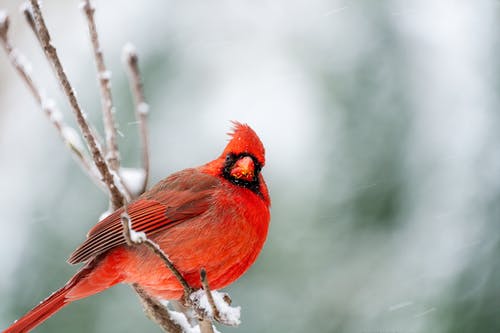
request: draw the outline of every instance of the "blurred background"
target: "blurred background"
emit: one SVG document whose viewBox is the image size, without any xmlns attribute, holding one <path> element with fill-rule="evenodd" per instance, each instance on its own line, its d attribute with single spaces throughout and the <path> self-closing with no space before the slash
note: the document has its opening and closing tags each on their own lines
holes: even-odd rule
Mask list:
<svg viewBox="0 0 500 333">
<path fill-rule="evenodd" d="M 248 273 L 228 289 L 236 305 L 242 305 L 242 324 L 239 328 L 219 327 L 221 332 L 401 332 L 500 332 L 500 324 L 500 114 L 499 1 L 487 0 L 284 1 L 142 1 L 96 0 L 96 18 L 107 65 L 112 72 L 112 87 L 121 136 L 119 142 L 125 166 L 139 166 L 140 152 L 132 100 L 120 57 L 123 45 L 130 41 L 137 46 L 150 113 L 150 134 L 152 154 L 152 184 L 176 170 L 204 163 L 220 154 L 226 142 L 231 119 L 249 123 L 261 137 L 267 149 L 267 163 L 264 172 L 273 199 L 271 228 L 263 253 Z M 0 267 L 0 328 L 10 323 L 62 285 L 77 270 L 65 261 L 108 205 L 104 194 L 90 182 L 72 159 L 54 130 L 2 53 L 0 57 Z M 86 23 L 76 1 L 43 0 L 43 8 L 52 37 L 81 102 L 90 119 L 101 129 L 100 101 Z M 38 328 L 36 332 L 159 332 L 159 328 L 146 318 L 132 289 L 122 285 L 68 306 Z M 11 14 L 11 38 L 30 60 L 35 81 L 57 102 L 69 123 L 75 123 L 39 46 L 18 11 L 20 1 L 2 0 L 0 5 Z"/>
</svg>

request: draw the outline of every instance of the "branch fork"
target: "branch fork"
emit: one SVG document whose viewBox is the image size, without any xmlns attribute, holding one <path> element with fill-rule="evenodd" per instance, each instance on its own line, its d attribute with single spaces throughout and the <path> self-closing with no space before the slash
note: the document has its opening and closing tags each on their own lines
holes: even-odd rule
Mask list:
<svg viewBox="0 0 500 333">
<path fill-rule="evenodd" d="M 146 246 L 157 255 L 161 258 L 164 263 L 171 271 L 184 289 L 183 307 L 192 308 L 197 315 L 200 322 L 200 328 L 202 332 L 214 332 L 211 323 L 214 320 L 222 324 L 232 326 L 236 326 L 240 324 L 240 307 L 235 308 L 231 307 L 231 300 L 228 294 L 211 291 L 208 282 L 206 270 L 203 267 L 200 272 L 201 283 L 203 288 L 195 291 L 187 282 L 182 275 L 161 248 L 144 233 L 133 230 L 131 219 L 126 210 L 121 214 L 121 218 L 124 236 L 129 246 Z M 171 328 L 176 324 L 169 309 L 165 305 L 161 312 L 161 316 L 149 313 L 147 314 L 156 322 L 165 322 L 167 326 Z M 139 288 L 139 294 L 146 294 L 139 286 L 133 286 L 137 291 Z M 203 325 L 203 322 L 207 322 L 211 325 Z M 219 307 L 222 307 L 224 311 L 220 311 Z"/>
<path fill-rule="evenodd" d="M 147 118 L 150 106 L 146 102 L 138 64 L 138 56 L 134 46 L 128 43 L 123 50 L 123 62 L 127 69 L 130 87 L 135 105 L 135 114 L 139 127 L 142 155 L 142 169 L 124 168 L 120 166 L 120 156 L 117 141 L 117 129 L 110 86 L 111 73 L 106 67 L 94 17 L 95 8 L 89 0 L 82 0 L 80 5 L 87 22 L 97 70 L 97 78 L 100 91 L 104 126 L 104 142 L 91 124 L 77 99 L 75 91 L 64 70 L 45 23 L 38 0 L 30 0 L 22 5 L 21 10 L 29 26 L 44 52 L 67 99 L 69 106 L 77 121 L 81 137 L 75 129 L 64 122 L 61 112 L 54 101 L 43 94 L 31 76 L 31 66 L 25 58 L 12 44 L 8 35 L 10 22 L 7 14 L 0 10 L 0 42 L 11 64 L 26 85 L 37 104 L 52 124 L 78 164 L 97 185 L 108 193 L 110 204 L 109 212 L 124 206 L 125 210 L 121 217 L 123 232 L 128 246 L 146 246 L 158 256 L 176 277 L 184 291 L 183 304 L 178 304 L 181 312 L 171 310 L 161 301 L 151 296 L 137 284 L 132 286 L 140 298 L 148 317 L 157 323 L 165 332 L 182 333 L 201 332 L 199 333 L 217 332 L 211 321 L 215 320 L 222 324 L 234 326 L 239 325 L 240 307 L 230 307 L 231 300 L 227 294 L 210 290 L 206 270 L 201 268 L 200 275 L 202 289 L 194 290 L 187 282 L 165 252 L 144 233 L 133 230 L 131 218 L 127 213 L 127 203 L 142 194 L 147 188 L 150 169 Z M 197 321 L 199 323 L 193 327 L 190 323 Z M 82 143 L 81 136 L 86 145 Z"/>
</svg>

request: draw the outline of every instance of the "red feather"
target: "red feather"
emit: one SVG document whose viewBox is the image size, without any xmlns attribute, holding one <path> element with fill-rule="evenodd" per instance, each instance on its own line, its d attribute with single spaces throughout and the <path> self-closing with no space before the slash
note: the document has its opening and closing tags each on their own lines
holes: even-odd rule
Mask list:
<svg viewBox="0 0 500 333">
<path fill-rule="evenodd" d="M 161 247 L 191 286 L 195 288 L 201 287 L 199 276 L 201 268 L 206 268 L 210 284 L 213 289 L 220 289 L 233 282 L 245 272 L 257 258 L 266 239 L 270 217 L 269 209 L 270 201 L 265 182 L 259 170 L 265 164 L 264 147 L 255 133 L 249 126 L 235 123 L 232 138 L 219 158 L 200 167 L 181 171 L 169 176 L 126 207 L 133 230 L 144 233 Z M 182 296 L 183 290 L 176 278 L 158 257 L 144 246 L 127 247 L 120 217 L 125 208 L 120 208 L 101 221 L 88 232 L 87 239 L 73 252 L 68 261 L 72 263 L 87 262 L 65 286 L 44 301 L 7 329 L 5 333 L 25 332 L 38 325 L 68 303 L 92 295 L 121 282 L 138 284 L 151 295 L 165 299 L 176 299 Z M 239 168 L 249 166 L 255 177 L 250 177 L 245 172 L 245 178 L 238 179 L 239 172 L 225 172 L 237 164 Z M 237 163 L 245 157 L 244 163 Z"/>
</svg>

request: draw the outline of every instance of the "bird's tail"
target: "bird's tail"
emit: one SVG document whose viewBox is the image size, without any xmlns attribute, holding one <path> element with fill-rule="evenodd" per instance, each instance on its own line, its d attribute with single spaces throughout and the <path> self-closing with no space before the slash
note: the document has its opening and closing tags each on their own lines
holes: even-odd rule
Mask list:
<svg viewBox="0 0 500 333">
<path fill-rule="evenodd" d="M 67 282 L 65 286 L 55 292 L 26 314 L 2 332 L 5 333 L 22 333 L 27 332 L 34 328 L 66 305 L 76 300 L 92 295 L 110 287 L 122 281 L 116 278 L 113 270 L 108 270 L 106 265 L 100 265 L 101 260 L 96 258 L 83 267 Z"/>
<path fill-rule="evenodd" d="M 63 307 L 70 302 L 66 298 L 67 293 L 71 290 L 71 286 L 67 285 L 55 292 L 26 314 L 6 329 L 3 333 L 20 333 L 27 332 L 34 328 Z"/>
</svg>

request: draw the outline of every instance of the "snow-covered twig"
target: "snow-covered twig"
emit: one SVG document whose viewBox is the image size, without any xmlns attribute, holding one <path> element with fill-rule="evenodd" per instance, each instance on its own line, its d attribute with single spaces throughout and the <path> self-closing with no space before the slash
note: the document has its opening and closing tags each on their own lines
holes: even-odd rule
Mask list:
<svg viewBox="0 0 500 333">
<path fill-rule="evenodd" d="M 131 220 L 129 215 L 128 215 L 126 207 L 124 213 L 122 213 L 121 218 L 123 229 L 123 231 L 127 244 L 131 246 L 141 245 L 142 244 L 146 246 L 157 255 L 162 259 L 165 264 L 172 272 L 179 282 L 183 288 L 186 300 L 193 290 L 162 249 L 154 242 L 147 237 L 145 233 L 141 232 L 137 232 L 133 230 Z"/>
<path fill-rule="evenodd" d="M 5 13 L 0 15 L 3 19 L 0 18 L 0 41 L 12 65 L 26 85 L 40 108 L 46 115 L 54 126 L 63 141 L 70 150 L 74 158 L 91 179 L 101 188 L 104 188 L 102 183 L 92 167 L 90 162 L 85 152 L 79 136 L 75 135 L 76 131 L 64 122 L 61 113 L 53 100 L 43 95 L 31 76 L 30 69 L 31 66 L 23 55 L 12 45 L 8 36 L 9 18 Z M 23 8 L 26 18 L 28 16 Z"/>
<path fill-rule="evenodd" d="M 103 53 L 100 44 L 94 17 L 95 9 L 89 0 L 82 0 L 81 4 L 81 8 L 85 15 L 87 22 L 98 74 L 97 76 L 99 83 L 101 98 L 106 145 L 106 159 L 110 168 L 116 172 L 119 170 L 120 164 L 120 159 L 117 141 L 117 136 L 116 123 L 114 117 L 114 111 L 110 86 L 111 73 L 107 69 L 105 65 Z"/>
<path fill-rule="evenodd" d="M 136 292 L 140 298 L 144 308 L 145 312 L 148 317 L 159 325 L 165 332 L 176 333 L 186 333 L 182 326 L 173 319 L 171 313 L 168 308 L 155 298 L 152 297 L 147 293 L 138 285 L 134 283 L 133 287 Z"/>
<path fill-rule="evenodd" d="M 128 68 L 130 88 L 133 94 L 136 106 L 135 110 L 136 118 L 139 124 L 139 128 L 141 141 L 142 159 L 142 166 L 144 170 L 144 178 L 142 186 L 142 192 L 146 191 L 149 175 L 150 166 L 149 157 L 148 128 L 147 127 L 147 116 L 149 112 L 149 105 L 145 102 L 145 98 L 138 63 L 138 56 L 135 47 L 128 42 L 123 49 L 123 62 Z"/>
<path fill-rule="evenodd" d="M 39 5 L 38 0 L 30 0 L 32 10 L 39 38 L 43 46 L 44 52 L 55 70 L 57 78 L 62 88 L 68 99 L 70 105 L 74 113 L 82 134 L 88 146 L 95 164 L 101 176 L 109 191 L 110 195 L 111 204 L 114 209 L 121 207 L 125 203 L 124 194 L 120 191 L 115 183 L 114 178 L 103 156 L 102 152 L 87 120 L 86 116 L 82 110 L 76 97 L 74 89 L 70 83 L 59 59 L 56 48 L 52 45 L 50 35 L 47 28 Z"/>
<path fill-rule="evenodd" d="M 136 246 L 145 245 L 152 251 L 162 259 L 165 264 L 177 278 L 184 290 L 184 299 L 185 305 L 191 307 L 199 316 L 199 324 L 196 328 L 188 329 L 178 323 L 173 324 L 182 326 L 181 332 L 190 332 L 198 330 L 201 333 L 215 333 L 211 320 L 212 318 L 224 324 L 233 325 L 239 324 L 239 307 L 237 310 L 238 314 L 237 323 L 229 320 L 225 317 L 221 316 L 208 285 L 205 269 L 201 271 L 201 279 L 204 290 L 203 295 L 192 289 L 165 253 L 154 241 L 150 240 L 144 232 L 138 232 L 133 229 L 131 219 L 127 212 L 127 206 L 121 216 L 124 237 L 129 246 Z M 141 298 L 147 315 L 168 332 L 177 332 L 174 326 L 173 331 L 169 331 L 172 327 L 172 314 L 166 306 L 159 306 L 162 304 L 153 297 L 147 294 L 143 289 L 136 285 L 132 286 Z M 206 302 L 202 295 L 209 299 L 208 303 L 213 307 L 210 309 L 206 309 Z M 224 296 L 216 295 L 222 300 Z"/>
<path fill-rule="evenodd" d="M 145 100 L 138 65 L 138 57 L 134 47 L 128 44 L 124 49 L 124 59 L 129 72 L 129 80 L 136 106 L 136 117 L 140 125 L 140 132 L 142 147 L 143 170 L 120 168 L 118 148 L 116 142 L 116 129 L 115 120 L 112 114 L 112 102 L 109 87 L 110 76 L 104 65 L 104 60 L 99 44 L 94 18 L 94 9 L 89 0 L 82 0 L 82 8 L 86 14 L 97 66 L 103 106 L 107 148 L 108 154 L 104 157 L 98 134 L 87 120 L 76 98 L 75 93 L 62 67 L 55 48 L 51 43 L 51 39 L 43 18 L 38 0 L 29 0 L 22 8 L 25 18 L 36 36 L 50 63 L 75 115 L 82 134 L 90 151 L 95 167 L 86 153 L 79 136 L 74 129 L 63 123 L 62 116 L 51 99 L 44 97 L 31 78 L 27 62 L 23 61 L 23 57 L 11 45 L 8 38 L 9 19 L 5 13 L 0 11 L 0 41 L 15 69 L 26 83 L 37 102 L 56 128 L 64 141 L 70 148 L 73 154 L 88 173 L 99 185 L 107 189 L 111 203 L 110 212 L 127 203 L 130 199 L 128 188 L 134 188 L 134 197 L 143 193 L 146 189 L 149 176 L 149 153 L 146 121 L 149 107 Z M 231 307 L 227 295 L 210 290 L 205 270 L 201 270 L 201 283 L 204 289 L 194 291 L 161 248 L 144 233 L 133 230 L 131 219 L 126 212 L 121 216 L 124 236 L 129 246 L 146 246 L 164 261 L 166 266 L 170 269 L 184 289 L 183 307 L 187 310 L 182 313 L 171 310 L 159 300 L 149 295 L 138 285 L 132 285 L 144 305 L 146 314 L 166 331 L 176 333 L 218 333 L 212 323 L 212 319 L 228 325 L 238 325 L 240 309 Z M 114 139 L 110 138 L 109 132 L 114 132 Z M 198 326 L 192 323 L 198 319 Z M 117 155 L 112 156 L 113 149 Z"/>
<path fill-rule="evenodd" d="M 40 37 L 39 39 L 37 28 L 36 30 L 36 25 L 34 20 L 32 11 L 30 7 L 30 5 L 27 1 L 23 3 L 22 4 L 20 8 L 21 12 L 23 13 L 26 20 L 26 21 L 34 34 L 39 41 L 40 43 Z"/>
<path fill-rule="evenodd" d="M 195 308 L 204 311 L 206 315 L 206 317 L 211 318 L 222 324 L 232 326 L 238 326 L 240 323 L 240 307 L 231 307 L 231 299 L 227 293 L 221 293 L 217 291 L 212 291 L 209 286 L 208 281 L 207 274 L 204 268 L 201 268 L 200 274 L 203 290 L 198 290 L 190 295 L 192 301 Z"/>
<path fill-rule="evenodd" d="M 182 276 L 175 266 L 161 248 L 154 242 L 148 238 L 144 232 L 138 232 L 133 229 L 131 219 L 127 212 L 127 206 L 121 216 L 124 236 L 128 245 L 131 246 L 136 246 L 145 245 L 152 251 L 162 259 L 166 266 L 170 269 L 184 289 L 185 299 L 189 301 L 189 296 L 192 292 L 192 289 L 187 282 Z M 168 308 L 160 303 L 158 300 L 148 294 L 138 285 L 132 285 L 141 299 L 147 315 L 150 318 L 163 328 L 166 332 L 181 333 L 186 332 L 181 326 L 172 319 L 171 314 Z"/>
<path fill-rule="evenodd" d="M 219 312 L 216 305 L 215 304 L 214 299 L 212 294 L 208 283 L 206 271 L 203 267 L 200 272 L 200 275 L 202 286 L 205 291 L 207 299 L 212 311 L 213 318 L 217 320 L 220 317 Z"/>
</svg>

